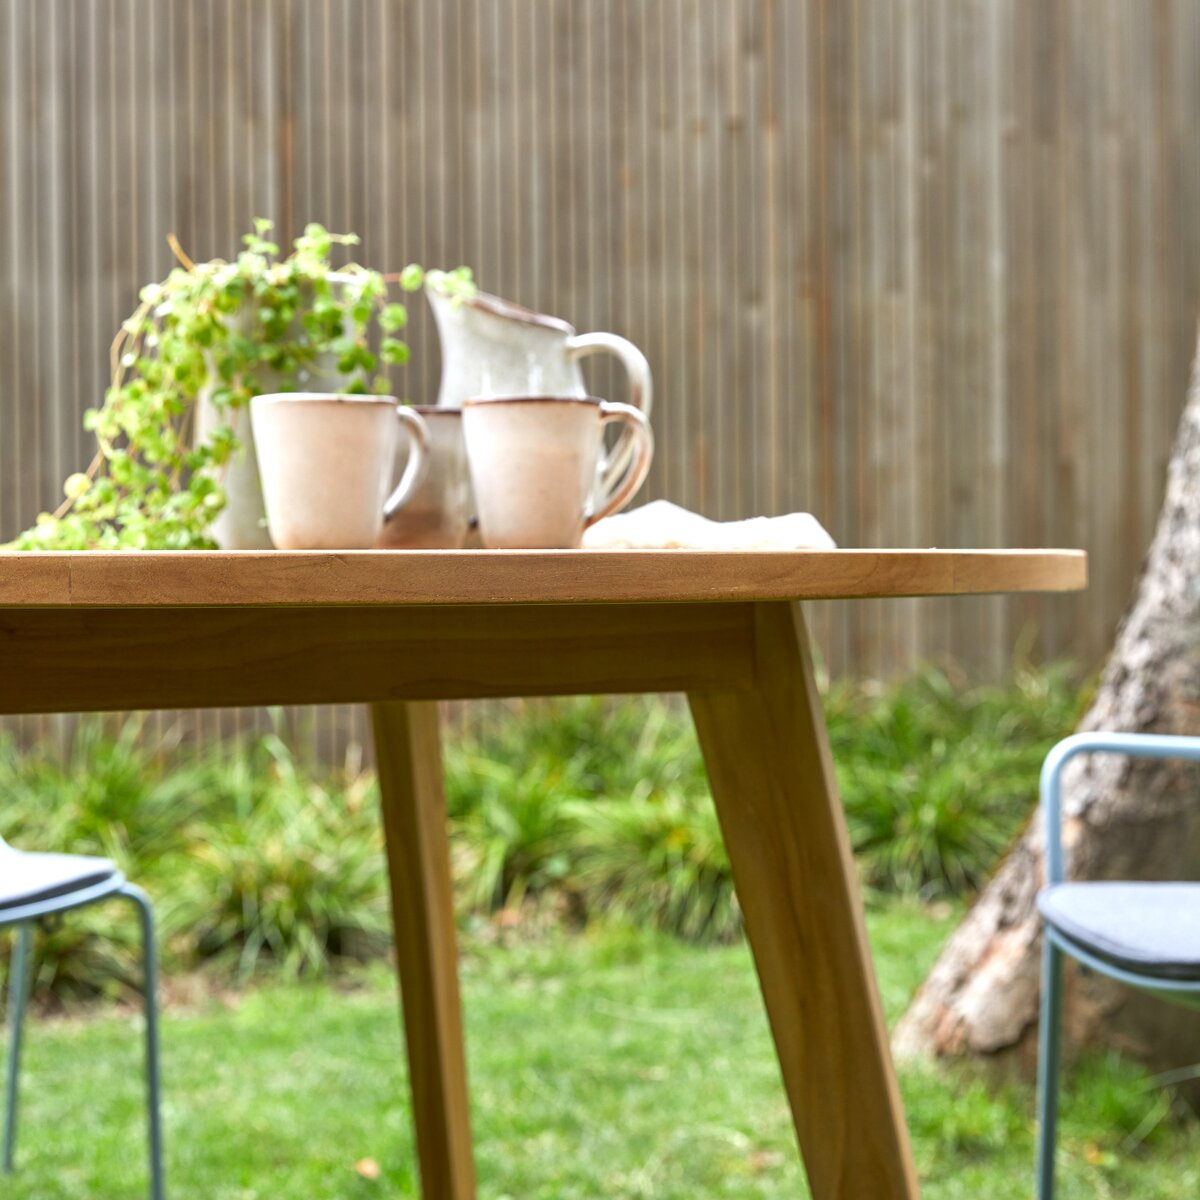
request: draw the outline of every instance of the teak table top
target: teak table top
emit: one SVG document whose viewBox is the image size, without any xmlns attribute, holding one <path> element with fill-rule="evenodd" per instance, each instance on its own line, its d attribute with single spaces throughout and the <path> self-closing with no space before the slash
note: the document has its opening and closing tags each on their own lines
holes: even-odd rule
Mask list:
<svg viewBox="0 0 1200 1200">
<path fill-rule="evenodd" d="M 1077 550 L 850 550 L 822 551 L 692 551 L 688 550 L 586 551 L 93 552 L 0 554 L 0 608 L 393 606 L 397 605 L 623 603 L 792 600 L 1078 590 L 1086 586 L 1087 555 Z"/>
</svg>

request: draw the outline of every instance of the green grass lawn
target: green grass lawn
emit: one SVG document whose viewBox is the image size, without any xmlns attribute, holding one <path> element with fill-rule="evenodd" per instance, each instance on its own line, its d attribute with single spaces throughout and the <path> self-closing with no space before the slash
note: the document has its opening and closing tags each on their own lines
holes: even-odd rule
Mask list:
<svg viewBox="0 0 1200 1200">
<path fill-rule="evenodd" d="M 554 933 L 505 945 L 469 932 L 464 938 L 464 982 L 481 1198 L 774 1198 L 807 1194 L 747 949 L 696 948 L 658 935 L 610 930 L 579 936 Z M 268 984 L 236 997 L 168 1011 L 164 1031 L 168 1180 L 175 1200 L 317 1199 L 415 1196 L 415 1168 L 401 1036 L 391 976 L 380 966 L 335 984 Z M 131 1016 L 33 1021 L 27 1045 L 24 1116 L 17 1176 L 3 1185 L 4 1197 L 112 1200 L 144 1194 L 139 1045 Z M 1064 1197 L 1185 1198 L 1200 1193 L 1200 1132 L 1167 1116 L 1165 1099 L 1128 1066 L 1104 1059 L 1073 1071 L 1063 1138 Z M 1032 1184 L 1032 1095 L 1024 1086 L 994 1084 L 979 1072 L 907 1072 L 902 1081 L 918 1163 L 928 1199 L 1029 1200 Z M 899 904 L 871 918 L 872 933 L 887 1012 L 894 1021 L 955 919 Z M 379 1164 L 377 1179 L 355 1170 L 364 1158 Z"/>
</svg>

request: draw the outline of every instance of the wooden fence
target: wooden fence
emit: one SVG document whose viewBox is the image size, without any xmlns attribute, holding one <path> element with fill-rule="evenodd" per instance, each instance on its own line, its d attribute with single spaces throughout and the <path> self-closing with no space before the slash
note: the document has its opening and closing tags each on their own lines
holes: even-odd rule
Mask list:
<svg viewBox="0 0 1200 1200">
<path fill-rule="evenodd" d="M 313 219 L 362 235 L 359 258 L 378 267 L 472 263 L 484 287 L 591 328 L 620 331 L 644 348 L 654 368 L 659 455 L 647 491 L 724 518 L 811 508 L 844 545 L 1084 545 L 1092 554 L 1093 586 L 1084 598 L 870 603 L 820 607 L 815 626 L 831 669 L 883 674 L 946 655 L 986 674 L 1002 670 L 1022 633 L 1040 655 L 1100 656 L 1130 590 L 1157 511 L 1170 442 L 1183 397 L 1200 296 L 1200 5 L 1187 0 L 489 0 L 0 0 L 0 306 L 0 536 L 9 536 L 55 502 L 61 479 L 90 456 L 79 415 L 102 394 L 109 340 L 143 283 L 169 270 L 168 231 L 195 257 L 230 256 L 255 215 L 274 217 L 285 239 Z M 413 320 L 414 361 L 396 385 L 414 400 L 433 397 L 439 364 L 429 320 Z M 355 714 L 324 712 L 310 719 L 328 752 L 362 732 Z M 601 365 L 590 377 L 600 394 L 620 395 L 619 380 Z"/>
</svg>

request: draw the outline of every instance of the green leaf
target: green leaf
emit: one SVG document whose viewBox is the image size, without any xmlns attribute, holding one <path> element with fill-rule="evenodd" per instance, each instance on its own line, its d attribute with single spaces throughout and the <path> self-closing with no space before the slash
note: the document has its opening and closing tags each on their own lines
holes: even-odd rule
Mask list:
<svg viewBox="0 0 1200 1200">
<path fill-rule="evenodd" d="M 64 494 L 68 499 L 75 500 L 82 496 L 90 487 L 92 479 L 85 473 L 77 472 L 67 477 L 63 487 Z"/>
<path fill-rule="evenodd" d="M 384 362 L 395 365 L 402 365 L 409 361 L 411 352 L 407 344 L 397 339 L 391 338 L 383 338 L 380 344 L 380 355 Z"/>
<path fill-rule="evenodd" d="M 407 308 L 401 303 L 390 303 L 383 308 L 379 317 L 379 324 L 381 329 L 388 333 L 395 332 L 405 327 L 407 323 Z"/>
</svg>

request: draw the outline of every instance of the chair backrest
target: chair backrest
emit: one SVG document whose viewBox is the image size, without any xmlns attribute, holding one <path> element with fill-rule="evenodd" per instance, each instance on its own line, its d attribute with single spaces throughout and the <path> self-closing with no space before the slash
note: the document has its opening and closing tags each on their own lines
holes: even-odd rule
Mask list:
<svg viewBox="0 0 1200 1200">
<path fill-rule="evenodd" d="M 1071 735 L 1053 747 L 1043 762 L 1040 780 L 1040 792 L 1046 837 L 1046 882 L 1051 884 L 1065 882 L 1066 870 L 1062 840 L 1061 817 L 1061 782 L 1063 769 L 1070 760 L 1080 754 L 1091 753 L 1123 754 L 1131 757 L 1159 759 L 1172 758 L 1200 761 L 1200 737 L 1133 733 L 1118 733 L 1098 731 Z"/>
</svg>

